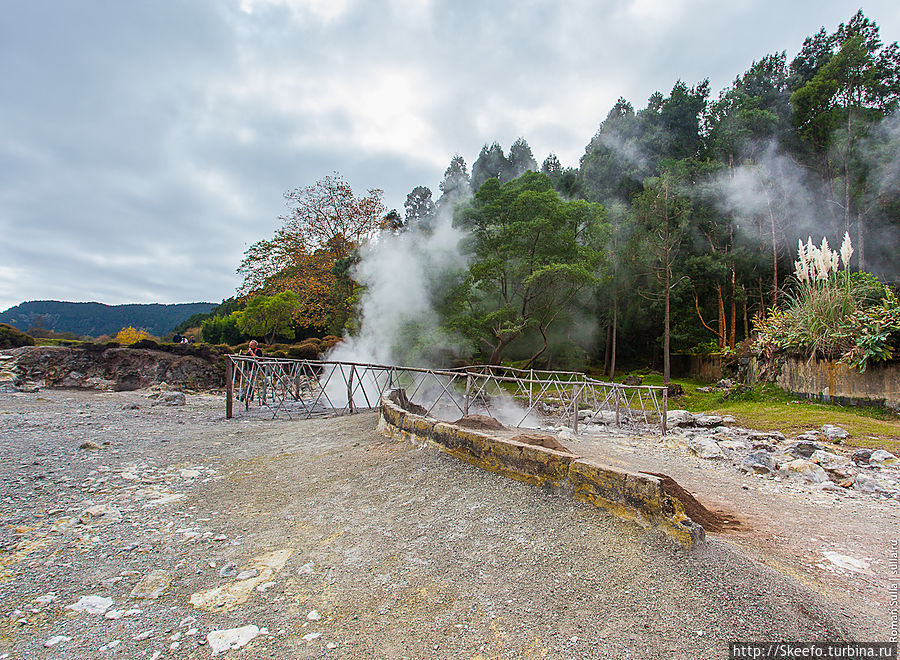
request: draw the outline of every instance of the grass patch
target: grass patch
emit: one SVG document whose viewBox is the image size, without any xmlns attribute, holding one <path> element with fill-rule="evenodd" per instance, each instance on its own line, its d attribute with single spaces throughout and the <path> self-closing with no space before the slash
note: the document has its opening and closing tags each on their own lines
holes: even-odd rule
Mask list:
<svg viewBox="0 0 900 660">
<path fill-rule="evenodd" d="M 804 431 L 820 429 L 823 424 L 834 424 L 847 430 L 851 435 L 843 444 L 855 447 L 882 448 L 900 456 L 900 417 L 886 409 L 872 406 L 842 406 L 799 399 L 771 384 L 754 386 L 749 392 L 725 398 L 718 392 L 707 393 L 697 392 L 696 388 L 709 384 L 693 379 L 672 379 L 684 387 L 685 395 L 669 401 L 669 409 L 682 408 L 694 413 L 705 412 L 734 416 L 741 426 L 766 431 L 780 431 L 788 435 L 795 435 Z M 653 373 L 641 374 L 646 385 L 662 385 L 662 375 Z"/>
</svg>

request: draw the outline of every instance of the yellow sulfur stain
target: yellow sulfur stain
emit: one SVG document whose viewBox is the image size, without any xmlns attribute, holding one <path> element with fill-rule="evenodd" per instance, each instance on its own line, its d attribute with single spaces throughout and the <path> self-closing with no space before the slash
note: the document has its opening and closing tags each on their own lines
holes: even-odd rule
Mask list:
<svg viewBox="0 0 900 660">
<path fill-rule="evenodd" d="M 294 548 L 285 548 L 253 557 L 242 569 L 254 569 L 258 570 L 258 575 L 248 579 L 230 582 L 219 587 L 193 594 L 190 599 L 190 603 L 194 608 L 211 612 L 225 612 L 242 603 L 246 602 L 257 585 L 270 581 L 281 570 L 294 551 Z"/>
</svg>

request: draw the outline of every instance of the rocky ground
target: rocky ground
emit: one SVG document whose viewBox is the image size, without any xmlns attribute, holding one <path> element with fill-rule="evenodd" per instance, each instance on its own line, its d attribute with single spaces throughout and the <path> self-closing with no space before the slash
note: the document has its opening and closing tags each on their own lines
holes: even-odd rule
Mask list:
<svg viewBox="0 0 900 660">
<path fill-rule="evenodd" d="M 149 392 L 43 391 L 0 395 L 0 658 L 191 658 L 198 657 L 261 658 L 726 658 L 728 641 L 770 639 L 885 639 L 890 615 L 854 593 L 837 599 L 801 574 L 790 575 L 746 552 L 731 537 L 713 538 L 692 551 L 570 498 L 488 474 L 434 450 L 378 437 L 373 414 L 312 421 L 224 419 L 224 399 L 209 395 L 147 397 Z M 715 464 L 716 474 L 736 468 L 651 439 L 619 438 L 607 445 L 610 458 L 659 451 L 667 465 Z"/>
<path fill-rule="evenodd" d="M 680 421 L 665 438 L 630 433 L 588 424 L 577 438 L 563 430 L 567 446 L 576 453 L 629 469 L 668 474 L 723 519 L 731 521 L 731 529 L 713 536 L 743 555 L 794 576 L 845 610 L 854 610 L 872 621 L 875 636 L 887 639 L 897 621 L 896 588 L 898 581 L 897 551 L 900 544 L 900 467 L 892 453 L 843 447 L 841 429 L 828 425 L 788 439 L 779 433 L 761 433 L 734 425 L 734 420 L 712 415 L 692 415 L 684 411 L 670 411 L 672 421 Z"/>
</svg>

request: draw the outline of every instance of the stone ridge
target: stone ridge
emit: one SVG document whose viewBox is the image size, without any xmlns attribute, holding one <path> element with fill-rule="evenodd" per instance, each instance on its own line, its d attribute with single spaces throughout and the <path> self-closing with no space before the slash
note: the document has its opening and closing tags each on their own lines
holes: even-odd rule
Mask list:
<svg viewBox="0 0 900 660">
<path fill-rule="evenodd" d="M 567 493 L 578 500 L 588 502 L 621 518 L 663 531 L 683 545 L 690 546 L 705 539 L 704 529 L 688 517 L 680 501 L 666 493 L 660 477 L 640 472 L 629 472 L 572 454 L 500 438 L 409 412 L 387 397 L 381 399 L 378 432 L 385 436 L 417 442 L 429 442 L 449 454 L 483 469 L 534 485 L 550 487 Z"/>
</svg>

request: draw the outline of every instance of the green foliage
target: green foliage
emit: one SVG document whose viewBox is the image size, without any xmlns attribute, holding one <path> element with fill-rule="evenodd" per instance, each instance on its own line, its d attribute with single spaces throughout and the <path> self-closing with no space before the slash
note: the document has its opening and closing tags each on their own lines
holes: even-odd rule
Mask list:
<svg viewBox="0 0 900 660">
<path fill-rule="evenodd" d="M 300 310 L 300 297 L 294 292 L 288 289 L 272 296 L 257 296 L 250 299 L 244 310 L 237 319 L 237 324 L 241 332 L 249 336 L 260 336 L 268 339 L 268 343 L 272 342 L 276 336 L 293 336 L 292 323 L 293 316 Z"/>
<path fill-rule="evenodd" d="M 238 326 L 238 321 L 242 313 L 239 311 L 235 311 L 225 316 L 213 316 L 203 321 L 201 325 L 201 336 L 203 341 L 207 343 L 216 344 L 224 343 L 234 346 L 244 341 L 245 337 L 243 333 Z"/>
<path fill-rule="evenodd" d="M 573 304 L 578 294 L 598 281 L 598 270 L 603 256 L 600 250 L 606 230 L 602 206 L 581 201 L 564 202 L 554 190 L 547 175 L 528 172 L 518 179 L 502 184 L 496 179 L 488 179 L 479 190 L 472 203 L 457 213 L 456 224 L 469 232 L 462 245 L 469 258 L 468 273 L 451 296 L 454 308 L 449 320 L 451 326 L 485 350 L 491 363 L 496 364 L 511 343 L 529 333 L 536 338 L 537 346 L 530 359 L 534 360 L 548 348 L 548 330 Z"/>
<path fill-rule="evenodd" d="M 796 289 L 786 310 L 770 309 L 768 314 L 754 319 L 757 335 L 752 349 L 769 360 L 780 352 L 798 353 L 810 357 L 838 358 L 862 372 L 870 363 L 892 359 L 900 331 L 900 303 L 893 292 L 868 273 L 852 273 L 838 268 L 838 253 L 831 251 L 823 239 L 822 249 L 810 244 L 800 247 L 800 257 L 795 265 Z M 852 249 L 846 236 L 840 255 L 841 261 L 848 265 Z"/>
<path fill-rule="evenodd" d="M 0 323 L 0 349 L 16 348 L 23 346 L 31 346 L 35 345 L 35 339 L 29 335 L 22 332 L 12 326 L 6 324 Z"/>
</svg>

